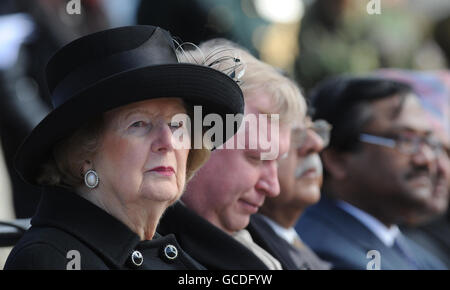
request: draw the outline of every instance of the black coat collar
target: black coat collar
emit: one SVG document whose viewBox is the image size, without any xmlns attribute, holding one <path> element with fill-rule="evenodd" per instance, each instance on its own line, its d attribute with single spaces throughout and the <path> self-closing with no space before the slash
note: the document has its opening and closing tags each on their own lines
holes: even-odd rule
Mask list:
<svg viewBox="0 0 450 290">
<path fill-rule="evenodd" d="M 94 251 L 119 267 L 124 265 L 130 254 L 139 243 L 140 239 L 138 235 L 132 231 L 124 224 L 100 208 L 77 194 L 61 188 L 46 188 L 43 194 L 36 213 L 31 222 L 33 227 L 48 226 L 52 226 L 67 232 L 76 237 L 89 246 Z"/>
</svg>

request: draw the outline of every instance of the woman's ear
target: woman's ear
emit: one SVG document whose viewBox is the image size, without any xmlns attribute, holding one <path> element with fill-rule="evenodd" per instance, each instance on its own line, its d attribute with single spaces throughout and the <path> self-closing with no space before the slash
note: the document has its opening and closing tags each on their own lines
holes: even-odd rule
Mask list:
<svg viewBox="0 0 450 290">
<path fill-rule="evenodd" d="M 348 171 L 347 167 L 348 161 L 348 153 L 337 152 L 332 149 L 325 149 L 321 154 L 323 164 L 328 174 L 332 177 L 337 180 L 341 180 L 345 179 L 348 175 Z"/>
<path fill-rule="evenodd" d="M 82 176 L 84 176 L 84 175 L 88 170 L 93 169 L 93 165 L 91 161 L 89 160 L 85 160 L 83 161 L 82 170 Z"/>
</svg>

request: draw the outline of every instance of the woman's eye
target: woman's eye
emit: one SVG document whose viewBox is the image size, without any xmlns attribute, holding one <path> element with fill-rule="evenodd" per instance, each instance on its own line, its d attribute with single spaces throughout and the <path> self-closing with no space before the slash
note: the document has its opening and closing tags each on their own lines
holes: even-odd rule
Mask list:
<svg viewBox="0 0 450 290">
<path fill-rule="evenodd" d="M 177 129 L 182 127 L 183 125 L 183 121 L 178 121 L 180 122 L 174 122 L 170 123 L 170 126 L 173 128 Z"/>
<path fill-rule="evenodd" d="M 134 122 L 130 127 L 137 128 L 145 127 L 149 124 L 147 122 L 141 121 L 136 121 L 138 122 Z"/>
</svg>

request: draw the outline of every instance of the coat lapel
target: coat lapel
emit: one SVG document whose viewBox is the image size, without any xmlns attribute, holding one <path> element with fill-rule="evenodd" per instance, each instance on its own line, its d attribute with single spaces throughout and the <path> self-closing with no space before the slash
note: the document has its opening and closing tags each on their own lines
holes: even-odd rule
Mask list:
<svg viewBox="0 0 450 290">
<path fill-rule="evenodd" d="M 334 201 L 322 196 L 320 203 L 320 210 L 314 211 L 329 223 L 333 227 L 343 234 L 343 236 L 351 237 L 356 246 L 364 253 L 367 253 L 372 250 L 376 250 L 379 251 L 381 259 L 381 269 L 413 269 L 409 263 L 397 252 L 393 249 L 387 246 L 371 231 L 367 227 L 354 217 L 338 207 Z M 369 263 L 370 257 L 367 260 Z"/>
</svg>

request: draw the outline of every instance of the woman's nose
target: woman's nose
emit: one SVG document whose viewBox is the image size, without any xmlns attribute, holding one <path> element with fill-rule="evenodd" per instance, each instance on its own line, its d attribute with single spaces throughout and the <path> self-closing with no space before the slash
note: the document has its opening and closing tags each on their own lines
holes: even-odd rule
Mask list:
<svg viewBox="0 0 450 290">
<path fill-rule="evenodd" d="M 159 122 L 158 128 L 155 133 L 156 135 L 151 145 L 151 148 L 153 152 L 164 152 L 171 151 L 174 149 L 173 144 L 173 140 L 172 139 L 173 133 L 169 124 L 161 122 L 160 124 Z"/>
</svg>

